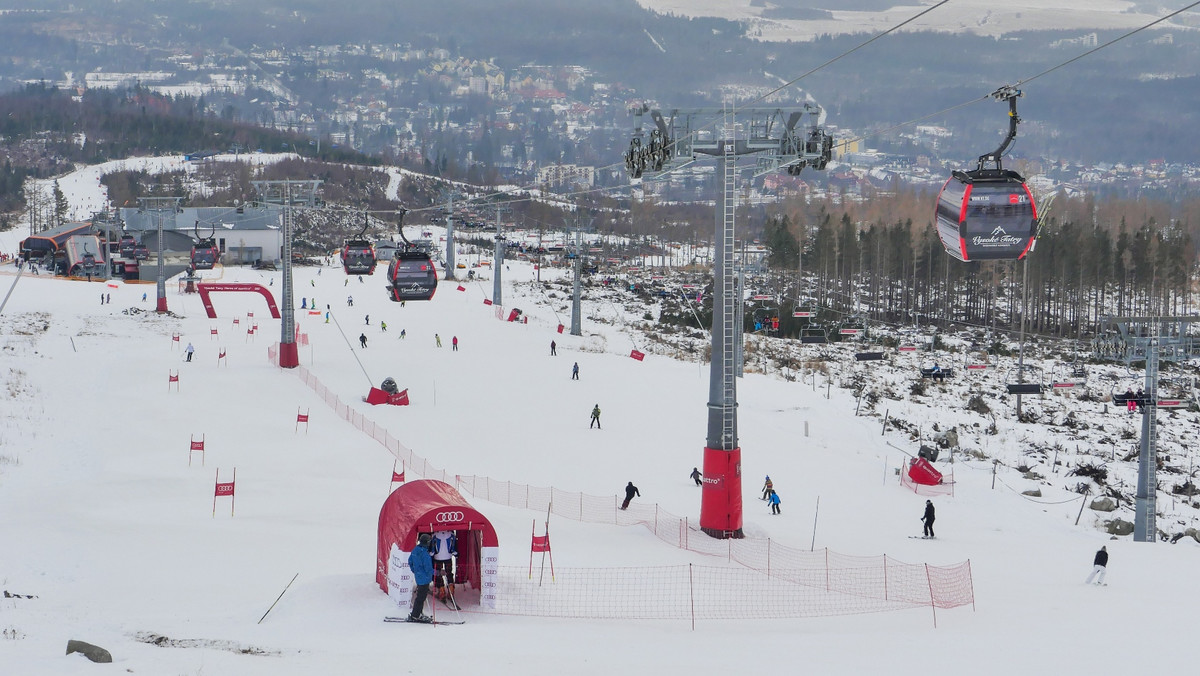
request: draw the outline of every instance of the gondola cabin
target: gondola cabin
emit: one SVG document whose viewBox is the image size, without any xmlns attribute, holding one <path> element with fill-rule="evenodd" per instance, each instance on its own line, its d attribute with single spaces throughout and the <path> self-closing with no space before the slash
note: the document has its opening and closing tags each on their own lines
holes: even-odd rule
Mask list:
<svg viewBox="0 0 1200 676">
<path fill-rule="evenodd" d="M 134 251 L 137 245 L 137 241 L 134 236 L 126 234 L 121 236 L 118 244 L 118 248 L 121 258 L 130 259 L 134 258 Z"/>
<path fill-rule="evenodd" d="M 377 261 L 373 243 L 366 240 L 348 240 L 345 244 L 342 251 L 343 266 L 346 274 L 350 275 L 373 274 Z"/>
<path fill-rule="evenodd" d="M 436 291 L 438 282 L 435 265 L 429 255 L 418 251 L 398 252 L 388 266 L 387 277 L 389 298 L 396 302 L 413 300 L 422 301 L 430 300 Z"/>
<path fill-rule="evenodd" d="M 216 242 L 210 239 L 202 239 L 192 248 L 190 258 L 192 267 L 197 270 L 211 270 L 215 266 L 220 254 L 219 248 L 217 247 Z"/>
<path fill-rule="evenodd" d="M 1019 173 L 1009 170 L 986 169 L 966 172 L 955 171 L 939 193 L 936 217 L 938 234 L 948 254 L 961 261 L 992 260 L 1015 260 L 1023 258 L 1032 247 L 1037 231 L 1037 214 L 1032 195 Z"/>
</svg>

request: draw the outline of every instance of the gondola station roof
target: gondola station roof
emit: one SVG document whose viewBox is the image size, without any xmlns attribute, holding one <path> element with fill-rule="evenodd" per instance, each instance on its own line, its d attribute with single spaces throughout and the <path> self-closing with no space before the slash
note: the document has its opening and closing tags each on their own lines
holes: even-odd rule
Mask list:
<svg viewBox="0 0 1200 676">
<path fill-rule="evenodd" d="M 470 569 L 467 574 L 473 586 L 487 586 L 480 583 L 495 582 L 498 575 L 497 553 L 498 541 L 494 527 L 484 515 L 471 506 L 454 486 L 438 480 L 415 480 L 399 486 L 389 496 L 381 509 L 378 527 L 377 584 L 402 606 L 408 606 L 412 580 L 407 564 L 407 558 L 414 548 L 419 534 L 445 530 L 459 532 L 459 564 Z M 480 599 L 483 606 L 494 607 L 495 599 L 483 594 Z M 478 539 L 462 537 L 463 531 L 478 531 Z M 474 549 L 466 551 L 467 540 L 474 542 Z"/>
</svg>

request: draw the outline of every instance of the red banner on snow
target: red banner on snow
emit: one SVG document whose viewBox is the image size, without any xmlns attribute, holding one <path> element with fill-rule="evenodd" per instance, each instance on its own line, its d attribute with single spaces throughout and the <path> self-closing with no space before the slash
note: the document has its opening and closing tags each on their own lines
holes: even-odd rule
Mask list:
<svg viewBox="0 0 1200 676">
<path fill-rule="evenodd" d="M 232 496 L 235 494 L 235 482 L 229 482 L 227 483 L 215 483 L 215 497 Z"/>
<path fill-rule="evenodd" d="M 463 285 L 458 285 L 457 287 L 457 291 L 463 292 L 466 291 L 466 287 L 462 286 Z"/>
<path fill-rule="evenodd" d="M 557 331 L 559 334 L 563 333 L 565 326 L 561 323 L 557 325 Z"/>
<path fill-rule="evenodd" d="M 634 359 L 639 361 L 643 361 L 645 354 L 635 349 L 631 351 L 630 356 Z"/>
<path fill-rule="evenodd" d="M 531 551 L 535 553 L 540 552 L 545 552 L 550 551 L 550 546 L 549 537 L 548 534 L 543 536 L 533 536 L 531 547 Z"/>
</svg>

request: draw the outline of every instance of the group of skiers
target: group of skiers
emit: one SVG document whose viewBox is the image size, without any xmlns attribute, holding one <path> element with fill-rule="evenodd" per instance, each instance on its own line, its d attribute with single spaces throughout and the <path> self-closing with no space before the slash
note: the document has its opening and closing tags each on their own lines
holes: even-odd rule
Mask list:
<svg viewBox="0 0 1200 676">
<path fill-rule="evenodd" d="M 435 583 L 435 597 L 454 609 L 458 609 L 454 596 L 454 583 L 455 579 L 454 558 L 457 554 L 457 541 L 455 532 L 442 530 L 431 533 L 421 533 L 418 537 L 417 543 L 408 558 L 409 567 L 413 574 L 416 587 L 411 611 L 408 617 L 408 621 L 428 623 L 432 621 L 432 617 L 422 614 L 431 583 Z"/>
</svg>

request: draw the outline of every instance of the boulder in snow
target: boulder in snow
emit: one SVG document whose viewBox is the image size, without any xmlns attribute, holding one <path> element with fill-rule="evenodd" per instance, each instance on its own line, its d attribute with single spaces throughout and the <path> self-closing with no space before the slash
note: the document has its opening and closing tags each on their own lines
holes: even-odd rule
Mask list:
<svg viewBox="0 0 1200 676">
<path fill-rule="evenodd" d="M 111 663 L 112 659 L 111 654 L 106 649 L 83 641 L 75 640 L 68 640 L 66 651 L 67 655 L 77 652 L 82 654 L 91 661 L 97 663 Z"/>
<path fill-rule="evenodd" d="M 1129 535 L 1134 532 L 1134 524 L 1119 518 L 1106 522 L 1105 529 L 1108 534 L 1120 536 Z"/>
<path fill-rule="evenodd" d="M 1034 489 L 1026 490 L 1022 492 L 1022 495 L 1033 497 L 1042 497 L 1042 493 L 1039 487 Z"/>
<path fill-rule="evenodd" d="M 1116 503 L 1110 497 L 1100 497 L 1093 500 L 1089 507 L 1091 510 L 1106 512 L 1113 512 L 1116 508 Z"/>
</svg>

